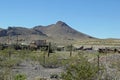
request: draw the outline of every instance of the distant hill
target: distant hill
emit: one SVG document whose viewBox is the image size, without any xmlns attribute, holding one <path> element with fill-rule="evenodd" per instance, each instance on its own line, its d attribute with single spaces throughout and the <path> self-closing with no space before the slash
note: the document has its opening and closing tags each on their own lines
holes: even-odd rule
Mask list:
<svg viewBox="0 0 120 80">
<path fill-rule="evenodd" d="M 60 44 L 62 43 L 63 44 L 75 43 L 73 42 L 78 41 L 81 39 L 96 39 L 93 37 L 78 31 L 72 28 L 64 22 L 60 21 L 59 21 L 57 22 L 54 24 L 53 24 L 46 26 L 36 26 L 30 29 L 29 28 L 19 27 L 8 27 L 8 29 L 0 29 L 0 42 L 5 42 L 7 41 L 6 37 L 7 39 L 7 36 L 11 36 L 12 39 L 11 40 L 14 44 L 14 40 L 16 40 L 16 35 L 20 36 L 19 37 L 19 39 L 26 40 L 24 41 L 31 42 L 32 40 L 45 39 L 48 41 Z"/>
<path fill-rule="evenodd" d="M 38 35 L 47 36 L 40 31 L 26 28 L 20 27 L 8 27 L 8 29 L 1 29 L 0 32 L 0 37 L 6 36 L 11 35 L 9 36 L 22 35 L 29 35 L 33 34 Z"/>
<path fill-rule="evenodd" d="M 0 28 L 0 31 L 4 29 Z"/>
<path fill-rule="evenodd" d="M 56 38 L 60 39 L 58 38 L 69 39 L 87 39 L 94 38 L 90 36 L 83 33 L 79 32 L 76 30 L 75 30 L 65 23 L 61 21 L 59 21 L 55 24 L 54 24 L 46 26 L 37 26 L 32 29 L 37 30 L 38 30 L 50 37 Z"/>
</svg>

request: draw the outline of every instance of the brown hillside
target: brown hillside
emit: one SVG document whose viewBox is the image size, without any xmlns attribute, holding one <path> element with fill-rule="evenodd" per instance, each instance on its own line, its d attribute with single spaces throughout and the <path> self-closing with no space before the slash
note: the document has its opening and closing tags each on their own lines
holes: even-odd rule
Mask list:
<svg viewBox="0 0 120 80">
<path fill-rule="evenodd" d="M 32 35 L 32 34 L 36 35 L 47 36 L 41 32 L 37 30 L 30 29 L 21 27 L 8 27 L 8 29 L 4 29 L 0 30 L 0 37 L 6 36 L 10 35 L 9 36 L 22 35 Z"/>
<path fill-rule="evenodd" d="M 71 40 L 76 39 L 89 39 L 94 38 L 90 36 L 83 33 L 79 32 L 75 30 L 65 23 L 61 21 L 59 21 L 55 24 L 54 24 L 46 26 L 37 26 L 32 29 L 37 30 L 38 30 L 42 32 L 48 36 L 51 37 L 61 39 L 59 38 L 66 39 L 73 39 Z"/>
<path fill-rule="evenodd" d="M 81 39 L 85 40 L 86 39 L 94 39 L 94 37 L 92 37 L 83 33 L 80 32 L 72 28 L 68 25 L 65 23 L 61 21 L 57 21 L 59 22 L 56 22 L 56 24 L 52 24 L 47 26 L 35 26 L 34 28 L 28 29 L 30 28 L 18 27 L 8 27 L 8 29 L 4 29 L 0 30 L 0 42 L 7 42 L 7 36 L 11 36 L 11 42 L 13 42 L 14 43 L 16 39 L 16 35 L 19 35 L 19 39 L 21 40 L 25 40 L 25 42 L 31 42 L 32 40 L 36 40 L 45 39 L 49 42 L 52 42 L 60 44 L 70 44 L 80 40 Z"/>
</svg>

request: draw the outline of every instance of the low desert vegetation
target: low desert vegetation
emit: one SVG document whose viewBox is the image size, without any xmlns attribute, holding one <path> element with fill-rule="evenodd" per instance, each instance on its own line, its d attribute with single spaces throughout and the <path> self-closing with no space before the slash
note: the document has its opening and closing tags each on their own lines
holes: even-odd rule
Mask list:
<svg viewBox="0 0 120 80">
<path fill-rule="evenodd" d="M 25 74 L 16 74 L 14 78 L 14 80 L 26 80 L 27 79 Z"/>
<path fill-rule="evenodd" d="M 98 71 L 98 70 L 97 66 L 93 65 L 93 64 L 88 62 L 88 60 L 81 55 L 80 54 L 78 58 L 75 57 L 71 59 L 70 60 L 69 64 L 67 64 L 67 66 L 65 70 L 67 70 L 63 73 L 62 74 L 62 79 L 65 80 L 92 80 L 96 78 Z"/>
<path fill-rule="evenodd" d="M 83 50 L 78 51 L 74 51 L 74 49 L 73 45 L 69 45 L 65 47 L 67 49 L 63 51 L 56 51 L 55 45 L 50 48 L 54 50 L 48 57 L 48 50 L 47 52 L 44 48 L 41 50 L 30 50 L 26 49 L 22 50 L 15 50 L 14 48 L 10 47 L 7 48 L 3 50 L 0 50 L 0 80 L 28 80 L 28 78 L 27 74 L 18 72 L 15 72 L 14 69 L 18 68 L 25 65 L 22 65 L 20 64 L 26 61 L 27 62 L 32 62 L 30 63 L 32 66 L 36 66 L 35 65 L 36 62 L 45 69 L 54 69 L 59 68 L 62 70 L 60 74 L 54 73 L 49 75 L 48 77 L 52 79 L 63 80 L 118 80 L 120 79 L 119 76 L 120 71 L 119 67 L 120 67 L 119 63 L 120 59 L 118 56 L 120 56 L 118 53 L 99 53 L 96 51 L 81 51 Z M 40 76 L 40 78 L 36 78 L 36 80 L 46 80 L 46 78 Z M 116 76 L 110 73 L 113 72 L 117 73 L 117 75 Z M 36 67 L 32 67 L 36 70 L 40 70 Z M 72 48 L 72 54 L 70 57 L 71 50 Z M 34 80 L 36 76 L 34 76 Z"/>
</svg>

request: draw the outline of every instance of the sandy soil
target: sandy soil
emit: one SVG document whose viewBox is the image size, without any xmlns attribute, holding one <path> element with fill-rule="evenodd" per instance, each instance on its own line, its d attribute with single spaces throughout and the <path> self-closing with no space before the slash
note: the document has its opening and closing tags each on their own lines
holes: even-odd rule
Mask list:
<svg viewBox="0 0 120 80">
<path fill-rule="evenodd" d="M 23 61 L 23 62 L 19 64 L 20 65 L 13 68 L 13 73 L 15 74 L 19 73 L 24 74 L 27 76 L 27 80 L 34 80 L 36 76 L 37 77 L 46 78 L 50 78 L 50 75 L 53 74 L 58 74 L 58 75 L 63 71 L 62 68 L 51 68 L 53 69 L 49 68 L 45 68 L 38 64 L 40 63 L 36 62 L 25 60 L 27 61 Z"/>
</svg>

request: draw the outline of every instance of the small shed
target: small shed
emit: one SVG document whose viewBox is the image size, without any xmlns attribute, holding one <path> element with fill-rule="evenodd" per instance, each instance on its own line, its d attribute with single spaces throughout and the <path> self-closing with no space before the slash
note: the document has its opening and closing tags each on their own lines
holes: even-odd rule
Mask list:
<svg viewBox="0 0 120 80">
<path fill-rule="evenodd" d="M 40 47 L 41 46 L 45 46 L 46 44 L 46 40 L 33 40 L 30 44 L 30 45 L 39 46 Z"/>
</svg>

